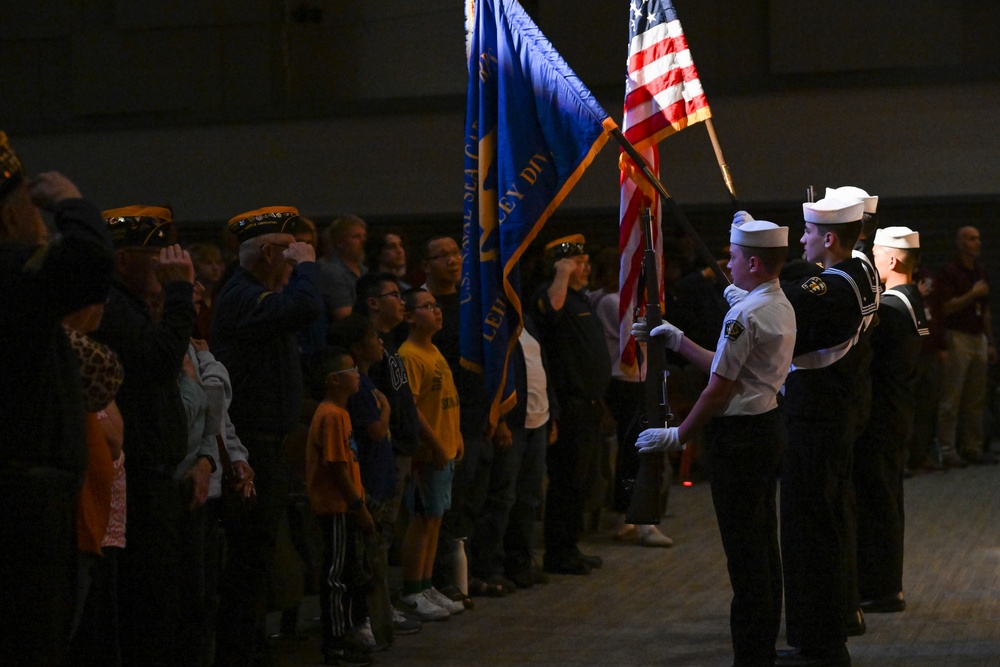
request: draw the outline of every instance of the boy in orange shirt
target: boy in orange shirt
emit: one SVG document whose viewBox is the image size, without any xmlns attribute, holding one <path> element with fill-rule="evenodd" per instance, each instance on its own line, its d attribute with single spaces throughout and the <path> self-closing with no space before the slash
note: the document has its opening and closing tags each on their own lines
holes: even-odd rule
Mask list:
<svg viewBox="0 0 1000 667">
<path fill-rule="evenodd" d="M 346 408 L 349 397 L 358 391 L 360 384 L 359 372 L 351 356 L 342 348 L 333 348 L 321 354 L 313 369 L 324 382 L 325 398 L 314 414 L 308 435 L 306 457 L 306 484 L 310 503 L 324 533 L 324 576 L 320 599 L 323 631 L 323 651 L 326 662 L 351 667 L 364 667 L 371 664 L 370 649 L 355 635 L 348 632 L 356 625 L 363 622 L 366 616 L 364 592 L 357 587 L 353 570 L 361 555 L 357 553 L 357 531 L 370 535 L 374 530 L 373 520 L 366 506 L 350 418 Z"/>
</svg>

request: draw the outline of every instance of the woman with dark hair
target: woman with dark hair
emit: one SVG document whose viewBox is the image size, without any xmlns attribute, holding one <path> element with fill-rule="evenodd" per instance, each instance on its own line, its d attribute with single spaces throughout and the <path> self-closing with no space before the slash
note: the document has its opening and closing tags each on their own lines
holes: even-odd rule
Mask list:
<svg viewBox="0 0 1000 667">
<path fill-rule="evenodd" d="M 398 278 L 400 290 L 404 291 L 411 287 L 408 283 L 404 282 L 407 272 L 406 256 L 402 232 L 397 228 L 391 227 L 376 231 L 368 236 L 365 248 L 366 254 L 366 264 L 370 271 L 377 273 L 382 272 L 390 273 Z"/>
</svg>

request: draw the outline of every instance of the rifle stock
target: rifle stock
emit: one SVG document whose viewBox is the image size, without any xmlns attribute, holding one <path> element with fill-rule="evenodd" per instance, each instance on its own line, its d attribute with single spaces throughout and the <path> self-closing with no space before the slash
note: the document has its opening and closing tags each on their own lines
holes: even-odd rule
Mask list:
<svg viewBox="0 0 1000 667">
<path fill-rule="evenodd" d="M 658 525 L 661 521 L 662 511 L 660 498 L 664 480 L 664 453 L 639 454 L 639 468 L 633 484 L 631 499 L 625 517 L 626 523 Z M 646 344 L 645 413 L 644 428 L 657 428 L 666 426 L 671 417 L 667 395 L 667 377 L 665 347 L 651 342 Z M 648 208 L 641 214 L 646 242 L 643 263 L 645 278 L 646 310 L 646 323 L 650 331 L 662 323 L 662 314 L 660 309 L 657 265 L 658 261 L 653 242 L 650 212 Z"/>
</svg>

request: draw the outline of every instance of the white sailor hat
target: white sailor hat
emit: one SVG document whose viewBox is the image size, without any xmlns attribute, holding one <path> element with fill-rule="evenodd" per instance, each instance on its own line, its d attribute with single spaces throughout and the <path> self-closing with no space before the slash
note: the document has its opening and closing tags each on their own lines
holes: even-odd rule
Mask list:
<svg viewBox="0 0 1000 667">
<path fill-rule="evenodd" d="M 904 249 L 920 249 L 919 233 L 904 226 L 893 226 L 876 230 L 875 236 L 873 244 L 884 247 Z"/>
<path fill-rule="evenodd" d="M 861 200 L 844 199 L 829 196 L 816 202 L 809 202 L 803 203 L 803 214 L 805 222 L 827 225 L 834 224 L 844 224 L 863 220 L 864 204 Z"/>
<path fill-rule="evenodd" d="M 826 188 L 825 197 L 836 197 L 844 199 L 858 199 L 864 202 L 864 213 L 874 214 L 877 210 L 878 196 L 869 195 L 868 192 L 860 188 L 852 186 L 844 186 L 837 188 Z"/>
<path fill-rule="evenodd" d="M 788 228 L 780 226 L 768 221 L 751 219 L 740 225 L 732 224 L 730 235 L 730 243 L 748 247 L 766 248 L 771 247 L 788 247 Z"/>
</svg>

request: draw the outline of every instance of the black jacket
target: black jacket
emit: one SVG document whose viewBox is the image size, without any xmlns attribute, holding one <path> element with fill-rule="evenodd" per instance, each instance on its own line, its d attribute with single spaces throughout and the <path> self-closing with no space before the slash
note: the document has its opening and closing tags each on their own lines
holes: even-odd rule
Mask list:
<svg viewBox="0 0 1000 667">
<path fill-rule="evenodd" d="M 0 464 L 47 466 L 80 473 L 87 464 L 83 425 L 84 415 L 77 358 L 61 326 L 63 317 L 87 305 L 103 300 L 110 283 L 113 267 L 112 245 L 106 224 L 93 204 L 80 198 L 59 202 L 54 219 L 61 236 L 47 246 L 30 246 L 8 242 L 0 243 L 0 347 L 0 413 L 5 432 L 0 440 Z"/>
<path fill-rule="evenodd" d="M 124 424 L 123 449 L 126 453 L 126 465 L 128 470 L 156 466 L 174 467 L 186 456 L 188 435 L 186 417 L 177 381 L 188 346 L 195 319 L 195 312 L 192 301 L 193 285 L 182 280 L 164 285 L 165 298 L 161 322 L 153 325 L 146 304 L 128 292 L 122 283 L 116 281 L 112 287 L 101 326 L 94 337 L 116 351 L 122 362 L 125 376 L 116 399 Z"/>
</svg>

